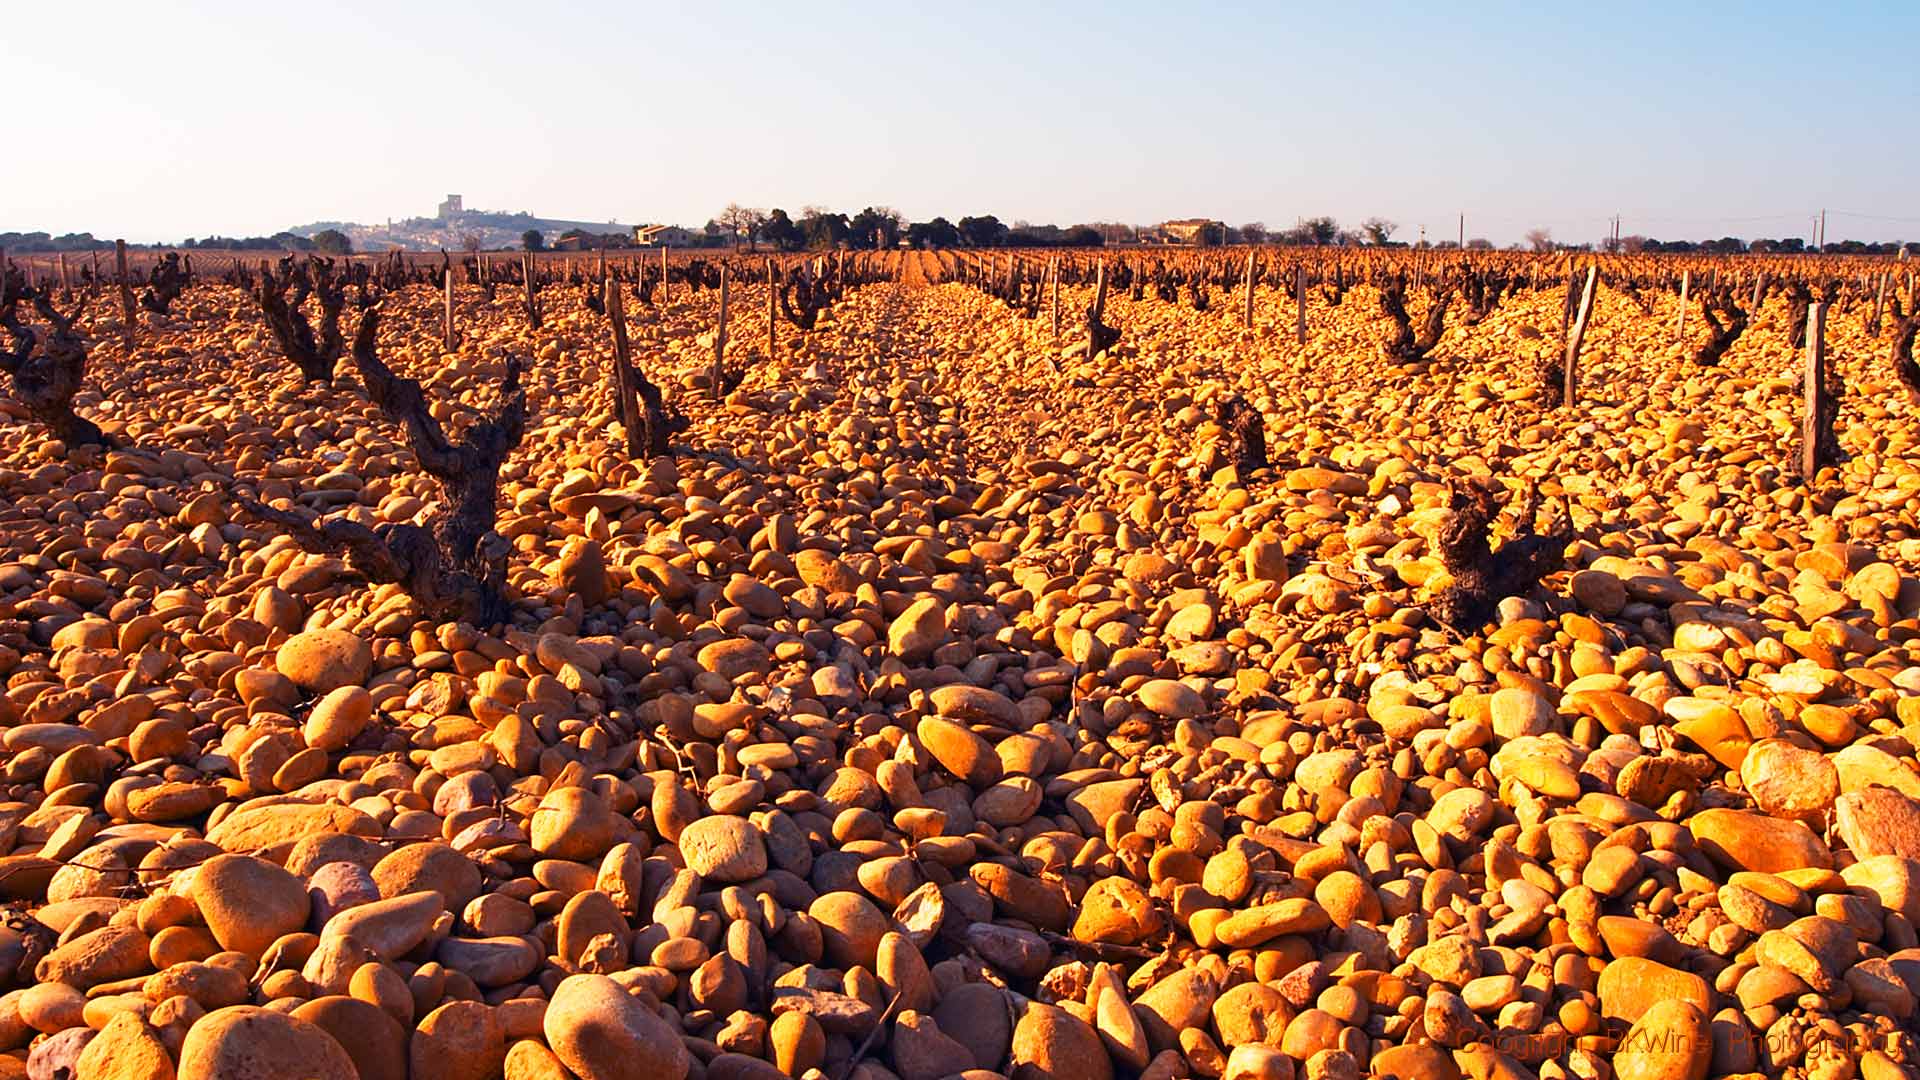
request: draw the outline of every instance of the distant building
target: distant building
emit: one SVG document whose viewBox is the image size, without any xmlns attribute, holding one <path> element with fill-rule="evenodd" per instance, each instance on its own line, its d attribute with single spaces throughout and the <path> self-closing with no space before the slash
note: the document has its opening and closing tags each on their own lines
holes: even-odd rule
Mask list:
<svg viewBox="0 0 1920 1080">
<path fill-rule="evenodd" d="M 459 216 L 464 212 L 462 194 L 448 194 L 443 202 L 439 203 L 437 217 L 443 221 Z"/>
<path fill-rule="evenodd" d="M 553 250 L 564 251 L 592 251 L 604 249 L 626 249 L 632 246 L 623 231 L 600 233 L 575 229 L 569 231 L 550 243 L 549 247 Z"/>
<path fill-rule="evenodd" d="M 1218 220 L 1197 218 L 1168 221 L 1163 223 L 1154 231 L 1159 242 L 1174 244 L 1190 244 L 1211 242 L 1218 243 L 1223 241 L 1226 234 L 1226 225 Z M 1143 232 L 1142 240 L 1147 239 Z"/>
<path fill-rule="evenodd" d="M 676 226 L 654 224 L 636 226 L 634 230 L 634 241 L 637 246 L 647 247 L 658 246 L 689 246 L 694 242 L 695 234 L 689 230 Z"/>
</svg>

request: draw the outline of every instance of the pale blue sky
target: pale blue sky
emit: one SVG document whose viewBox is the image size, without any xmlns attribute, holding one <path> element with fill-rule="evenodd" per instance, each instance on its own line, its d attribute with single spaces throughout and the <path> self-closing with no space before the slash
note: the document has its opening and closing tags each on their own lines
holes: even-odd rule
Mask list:
<svg viewBox="0 0 1920 1080">
<path fill-rule="evenodd" d="M 15 94 L 0 190 L 0 230 L 89 231 L 141 241 L 269 232 L 310 220 L 425 216 L 448 191 L 475 207 L 595 220 L 703 222 L 731 201 L 766 207 L 893 205 L 913 219 L 981 213 L 1052 223 L 1201 216 L 1281 225 L 1322 213 L 1351 224 L 1375 213 L 1401 223 L 1400 239 L 1451 237 L 1462 210 L 1470 233 L 1507 243 L 1537 224 L 1570 241 L 1597 239 L 1617 210 L 1627 232 L 1670 238 L 1806 235 L 1810 214 L 1829 208 L 1828 240 L 1920 238 L 1919 4 L 1422 4 L 968 3 L 943 6 L 851 3 L 367 2 L 36 0 L 8 10 L 0 66 Z"/>
</svg>

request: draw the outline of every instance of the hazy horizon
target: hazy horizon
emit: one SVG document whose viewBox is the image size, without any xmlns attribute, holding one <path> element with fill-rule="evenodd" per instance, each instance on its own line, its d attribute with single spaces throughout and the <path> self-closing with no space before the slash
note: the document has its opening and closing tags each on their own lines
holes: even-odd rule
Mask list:
<svg viewBox="0 0 1920 1080">
<path fill-rule="evenodd" d="M 858 5 L 713 4 L 694 11 L 590 3 L 546 5 L 540 27 L 525 26 L 521 6 L 476 2 L 455 15 L 351 0 L 318 15 L 221 1 L 161 6 L 114 1 L 81 9 L 36 5 L 12 14 L 0 58 L 31 108 L 15 110 L 13 146 L 31 150 L 30 167 L 9 173 L 0 231 L 86 232 L 144 243 L 269 234 L 307 222 L 430 216 L 445 193 L 461 192 L 469 207 L 581 220 L 702 224 L 731 202 L 770 208 L 893 206 L 912 220 L 991 213 L 1008 223 L 1150 222 L 1196 216 L 1285 227 L 1300 217 L 1331 215 L 1350 227 L 1373 215 L 1399 223 L 1395 240 L 1453 239 L 1462 212 L 1468 235 L 1507 245 L 1537 226 L 1572 244 L 1600 239 L 1618 212 L 1622 234 L 1671 239 L 1805 237 L 1825 207 L 1828 241 L 1920 239 L 1920 210 L 1910 206 L 1920 147 L 1902 135 L 1919 90 L 1898 49 L 1920 29 L 1920 9 L 1852 3 L 1813 15 L 1778 4 L 1552 10 L 1502 4 L 1460 13 L 1402 6 L 1285 10 L 1122 4 L 1084 10 L 994 3 L 935 13 Z"/>
</svg>

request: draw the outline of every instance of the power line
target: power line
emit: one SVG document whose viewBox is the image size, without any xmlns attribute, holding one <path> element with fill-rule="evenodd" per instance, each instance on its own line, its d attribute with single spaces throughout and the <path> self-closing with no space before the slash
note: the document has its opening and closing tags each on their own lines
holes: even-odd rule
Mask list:
<svg viewBox="0 0 1920 1080">
<path fill-rule="evenodd" d="M 1883 221 L 1920 224 L 1920 218 L 1868 214 L 1837 210 L 1830 210 L 1826 213 L 1837 216 Z"/>
</svg>

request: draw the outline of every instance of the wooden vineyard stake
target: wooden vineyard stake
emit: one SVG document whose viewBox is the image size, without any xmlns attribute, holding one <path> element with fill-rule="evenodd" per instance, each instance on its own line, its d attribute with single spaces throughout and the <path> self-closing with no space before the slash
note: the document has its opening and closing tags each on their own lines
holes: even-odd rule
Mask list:
<svg viewBox="0 0 1920 1080">
<path fill-rule="evenodd" d="M 1687 269 L 1683 274 L 1682 287 L 1680 295 L 1680 302 L 1675 334 L 1676 341 L 1684 342 L 1691 272 Z"/>
<path fill-rule="evenodd" d="M 722 262 L 718 318 L 713 345 L 711 380 L 711 390 L 716 400 L 721 400 L 724 395 L 723 389 L 724 375 L 723 359 L 727 340 L 727 327 L 729 300 L 729 268 L 727 263 Z"/>
<path fill-rule="evenodd" d="M 0 245 L 0 305 L 4 304 L 6 299 L 8 286 L 7 277 L 7 270 L 8 266 L 5 247 Z"/>
<path fill-rule="evenodd" d="M 1247 256 L 1244 275 L 1245 297 L 1243 323 L 1245 327 L 1251 329 L 1254 324 L 1254 282 L 1255 254 L 1250 251 Z"/>
<path fill-rule="evenodd" d="M 609 282 L 605 290 L 604 304 L 613 328 L 615 359 L 615 390 L 619 416 L 626 433 L 627 448 L 630 457 L 637 460 L 644 459 L 647 449 L 643 442 L 635 387 L 632 381 L 629 344 L 621 292 L 614 283 Z"/>
<path fill-rule="evenodd" d="M 123 318 L 123 340 L 127 348 L 131 349 L 134 343 L 134 324 L 135 320 L 134 297 L 130 282 L 127 263 L 126 244 L 123 239 L 116 239 L 115 244 L 115 251 L 118 286 L 120 294 Z"/>
<path fill-rule="evenodd" d="M 661 273 L 661 302 L 662 306 L 666 305 L 670 298 L 670 287 L 668 269 L 668 258 L 669 248 L 663 244 L 661 251 L 660 265 Z"/>
<path fill-rule="evenodd" d="M 536 304 L 536 266 L 531 253 L 522 253 L 525 313 L 530 327 L 534 325 L 538 319 Z"/>
<path fill-rule="evenodd" d="M 1307 299 L 1306 284 L 1306 275 L 1304 263 L 1297 263 L 1295 270 L 1296 330 L 1297 343 L 1304 345 L 1307 341 L 1307 329 L 1306 306 Z"/>
<path fill-rule="evenodd" d="M 765 260 L 766 279 L 768 290 L 766 319 L 767 331 L 767 355 L 770 363 L 777 358 L 777 283 L 774 262 L 769 255 Z"/>
<path fill-rule="evenodd" d="M 1886 290 L 1889 274 L 1883 271 L 1879 276 L 1872 315 L 1869 325 L 1873 333 L 1878 334 L 1882 320 Z"/>
<path fill-rule="evenodd" d="M 444 352 L 453 353 L 456 349 L 457 342 L 454 317 L 454 270 L 449 266 L 444 274 L 443 287 L 444 313 Z"/>
<path fill-rule="evenodd" d="M 1597 278 L 1597 265 L 1590 266 L 1576 319 L 1569 332 L 1563 366 L 1563 404 L 1569 407 L 1575 405 L 1578 380 L 1577 365 L 1586 329 L 1591 315 L 1595 294 Z"/>
<path fill-rule="evenodd" d="M 1099 264 L 1096 275 L 1096 292 L 1087 329 L 1087 358 L 1090 362 L 1096 354 L 1097 338 L 1095 327 L 1102 321 L 1107 293 L 1107 283 L 1104 258 Z"/>
<path fill-rule="evenodd" d="M 1757 315 L 1763 298 L 1766 281 L 1766 274 L 1762 272 L 1756 276 L 1750 307 L 1753 312 Z"/>
<path fill-rule="evenodd" d="M 1050 260 L 1050 269 L 1051 315 L 1053 344 L 1057 348 L 1059 344 L 1060 327 L 1059 265 L 1057 257 Z"/>
<path fill-rule="evenodd" d="M 1825 376 L 1824 329 L 1826 302 L 1816 301 L 1808 304 L 1803 387 L 1804 404 L 1801 422 L 1801 450 L 1800 473 L 1808 482 L 1813 479 L 1824 462 L 1821 447 L 1828 433 L 1822 431 L 1822 417 L 1827 412 Z"/>
<path fill-rule="evenodd" d="M 607 276 L 607 272 L 606 249 L 603 242 L 598 251 L 598 256 L 597 279 L 604 281 Z"/>
</svg>

